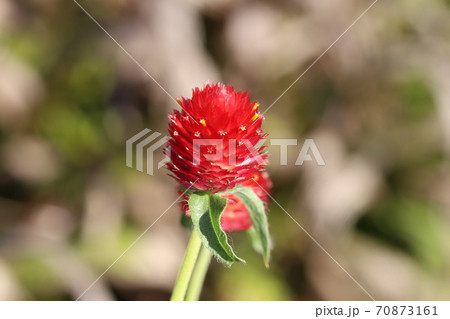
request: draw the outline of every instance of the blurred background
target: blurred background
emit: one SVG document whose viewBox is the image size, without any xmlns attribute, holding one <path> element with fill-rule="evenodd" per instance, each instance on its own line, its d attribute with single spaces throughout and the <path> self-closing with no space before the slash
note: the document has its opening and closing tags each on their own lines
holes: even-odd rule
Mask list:
<svg viewBox="0 0 450 319">
<path fill-rule="evenodd" d="M 274 197 L 377 300 L 450 300 L 450 0 L 379 1 L 349 32 L 266 113 L 265 130 L 273 138 L 299 138 L 299 146 L 289 146 L 288 165 L 280 165 L 278 146 L 269 147 Z M 0 300 L 75 300 L 177 198 L 176 185 L 163 168 L 150 176 L 125 166 L 125 141 L 146 127 L 165 134 L 168 112 L 178 107 L 72 0 L 1 0 L 0 5 Z M 232 84 L 239 90 L 246 90 L 266 109 L 372 2 L 357 0 L 284 0 L 278 1 L 208 0 L 79 0 L 80 4 L 172 95 L 189 97 L 193 87 L 216 81 Z M 274 247 L 271 268 L 266 271 L 259 256 L 253 252 L 244 232 L 231 235 L 238 255 L 247 260 L 247 265 L 235 264 L 230 270 L 213 261 L 201 299 L 206 300 L 365 300 L 369 298 L 276 204 L 271 202 L 269 218 Z M 81 298 L 85 300 L 168 300 L 190 233 L 179 225 L 180 211 L 176 204 Z M 305 138 L 313 138 L 327 165 L 308 162 L 301 166 L 293 165 Z"/>
</svg>

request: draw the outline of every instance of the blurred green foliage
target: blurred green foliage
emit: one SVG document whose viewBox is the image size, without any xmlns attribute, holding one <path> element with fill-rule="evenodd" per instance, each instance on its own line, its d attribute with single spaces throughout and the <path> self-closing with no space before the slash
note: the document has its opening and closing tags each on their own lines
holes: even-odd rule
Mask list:
<svg viewBox="0 0 450 319">
<path fill-rule="evenodd" d="M 379 204 L 370 212 L 362 217 L 357 224 L 357 228 L 362 231 L 383 241 L 388 244 L 408 253 L 421 264 L 431 271 L 442 271 L 446 265 L 443 253 L 443 239 L 438 235 L 441 233 L 442 221 L 439 216 L 439 212 L 428 203 L 414 198 L 410 198 L 403 196 L 396 197 L 392 196 Z"/>
<path fill-rule="evenodd" d="M 25 290 L 39 300 L 64 300 L 68 297 L 61 293 L 61 281 L 50 267 L 42 261 L 42 256 L 32 254 L 22 256 L 11 261 L 11 265 L 18 280 L 22 283 Z"/>
</svg>

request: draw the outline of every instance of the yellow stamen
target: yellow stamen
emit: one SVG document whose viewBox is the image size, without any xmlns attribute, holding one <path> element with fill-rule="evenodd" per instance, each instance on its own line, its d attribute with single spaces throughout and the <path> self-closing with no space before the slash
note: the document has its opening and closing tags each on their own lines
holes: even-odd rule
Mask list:
<svg viewBox="0 0 450 319">
<path fill-rule="evenodd" d="M 176 100 L 179 105 L 182 106 L 182 103 L 180 99 L 178 97 Z"/>
<path fill-rule="evenodd" d="M 259 104 L 260 103 L 255 103 L 255 104 L 252 109 L 252 111 L 255 111 L 257 108 L 258 110 Z"/>
<path fill-rule="evenodd" d="M 200 122 L 205 128 L 206 126 L 206 121 L 203 119 L 201 119 Z"/>
<path fill-rule="evenodd" d="M 259 112 L 258 114 L 257 111 L 251 119 L 251 121 L 255 121 L 259 116 Z"/>
</svg>

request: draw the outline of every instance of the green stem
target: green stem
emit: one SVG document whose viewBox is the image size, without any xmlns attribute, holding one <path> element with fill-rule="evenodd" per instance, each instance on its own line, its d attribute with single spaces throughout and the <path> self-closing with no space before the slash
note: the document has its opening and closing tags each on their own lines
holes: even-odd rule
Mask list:
<svg viewBox="0 0 450 319">
<path fill-rule="evenodd" d="M 211 258 L 211 252 L 205 247 L 203 245 L 198 258 L 195 267 L 187 292 L 185 299 L 187 301 L 198 301 L 203 287 L 204 280 L 208 270 Z"/>
<path fill-rule="evenodd" d="M 199 252 L 202 245 L 201 240 L 196 231 L 194 227 L 191 236 L 186 251 L 184 259 L 182 264 L 176 281 L 174 287 L 171 298 L 171 301 L 183 301 L 185 297 L 186 293 Z"/>
</svg>

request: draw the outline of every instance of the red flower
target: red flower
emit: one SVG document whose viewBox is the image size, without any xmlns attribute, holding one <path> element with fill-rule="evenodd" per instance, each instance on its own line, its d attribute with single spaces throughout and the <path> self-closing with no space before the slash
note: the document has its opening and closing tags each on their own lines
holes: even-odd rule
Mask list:
<svg viewBox="0 0 450 319">
<path fill-rule="evenodd" d="M 228 199 L 228 203 L 221 217 L 221 228 L 226 232 L 231 232 L 247 230 L 252 226 L 252 222 L 246 207 L 236 195 L 232 194 L 226 194 L 222 196 Z M 252 179 L 248 180 L 241 184 L 242 186 L 251 188 L 262 201 L 267 208 L 268 201 L 269 199 L 267 194 L 273 185 L 267 172 L 257 172 Z M 187 201 L 188 197 L 186 194 L 182 197 L 185 199 L 181 204 L 183 212 L 190 217 L 190 215 Z"/>
<path fill-rule="evenodd" d="M 261 129 L 261 124 L 264 118 L 258 111 L 258 103 L 250 101 L 248 92 L 236 92 L 232 86 L 219 83 L 217 84 L 207 84 L 203 89 L 195 88 L 191 99 L 177 99 L 182 108 L 181 112 L 176 110 L 169 115 L 169 126 L 168 130 L 171 136 L 168 145 L 171 160 L 167 165 L 173 176 L 185 189 L 191 186 L 191 190 L 206 190 L 214 193 L 230 189 L 248 180 L 258 172 L 264 169 L 266 156 L 263 152 L 264 147 L 255 147 L 259 140 L 266 136 Z"/>
</svg>

